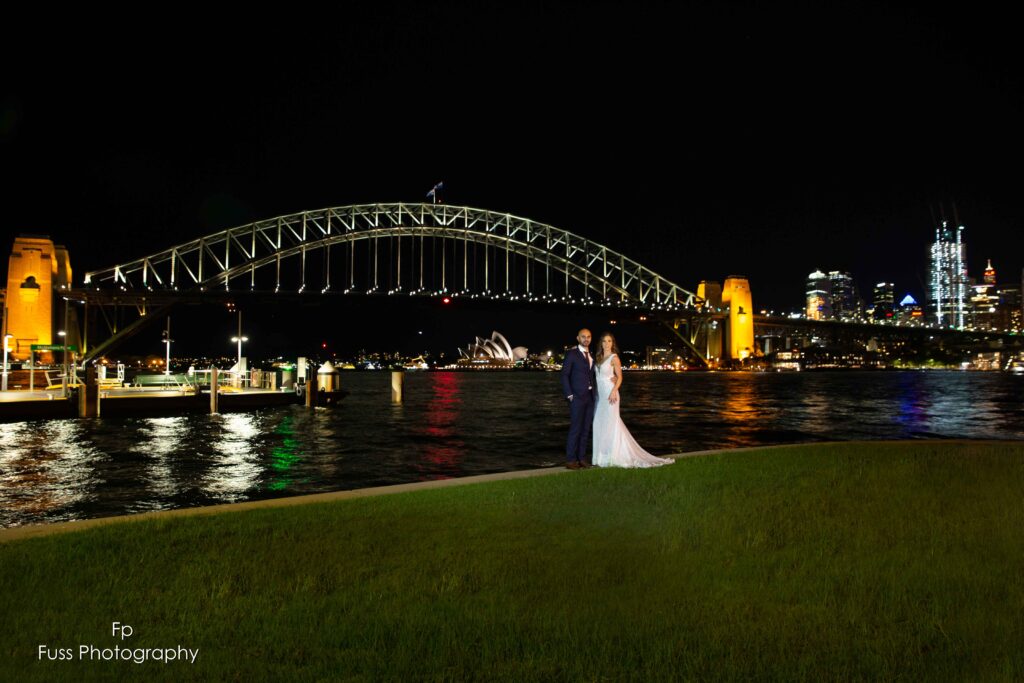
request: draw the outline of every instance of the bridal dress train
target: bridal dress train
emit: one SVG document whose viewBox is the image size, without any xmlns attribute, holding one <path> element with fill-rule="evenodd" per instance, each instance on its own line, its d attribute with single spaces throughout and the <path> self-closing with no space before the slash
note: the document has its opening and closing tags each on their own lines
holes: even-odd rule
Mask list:
<svg viewBox="0 0 1024 683">
<path fill-rule="evenodd" d="M 620 418 L 619 409 L 621 401 L 611 404 L 608 399 L 615 382 L 611 360 L 615 353 L 603 360 L 597 368 L 597 398 L 593 426 L 593 465 L 600 467 L 623 467 L 628 468 L 651 467 L 673 463 L 675 460 L 656 457 L 647 452 L 637 444 Z"/>
</svg>

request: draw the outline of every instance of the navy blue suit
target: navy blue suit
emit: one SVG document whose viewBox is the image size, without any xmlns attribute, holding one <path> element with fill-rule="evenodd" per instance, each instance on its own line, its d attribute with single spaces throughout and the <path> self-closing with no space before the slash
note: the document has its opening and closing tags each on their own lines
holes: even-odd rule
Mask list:
<svg viewBox="0 0 1024 683">
<path fill-rule="evenodd" d="M 589 447 L 595 404 L 595 385 L 593 368 L 579 348 L 576 347 L 567 352 L 562 366 L 561 379 L 563 394 L 566 398 L 574 396 L 570 403 L 570 428 L 567 443 L 567 463 L 580 462 L 590 464 L 592 455 Z"/>
</svg>

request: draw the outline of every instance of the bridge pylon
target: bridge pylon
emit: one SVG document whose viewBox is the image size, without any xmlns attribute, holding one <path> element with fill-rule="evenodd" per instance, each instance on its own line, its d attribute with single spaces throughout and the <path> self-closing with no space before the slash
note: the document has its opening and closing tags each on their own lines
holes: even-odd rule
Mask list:
<svg viewBox="0 0 1024 683">
<path fill-rule="evenodd" d="M 699 284 L 697 290 L 697 304 L 694 311 L 675 317 L 672 326 L 673 333 L 708 367 L 715 368 L 724 365 L 738 365 L 756 354 L 754 336 L 754 319 L 750 289 L 747 278 L 740 276 L 729 276 L 723 285 L 716 281 L 706 280 Z"/>
<path fill-rule="evenodd" d="M 728 306 L 728 322 L 726 326 L 726 337 L 725 348 L 728 358 L 732 361 L 742 362 L 755 355 L 754 328 L 754 313 L 752 303 L 752 296 L 748 280 L 745 276 L 731 275 L 725 279 L 722 291 L 722 304 Z"/>
<path fill-rule="evenodd" d="M 23 235 L 16 238 L 9 259 L 6 293 L 4 299 L 4 319 L 0 337 L 10 334 L 11 358 L 16 361 L 29 360 L 32 345 L 65 344 L 79 346 L 77 315 L 69 300 L 72 274 L 68 252 L 64 246 L 54 244 L 50 237 L 39 235 Z M 53 351 L 43 351 L 38 358 L 44 362 L 53 362 Z M 63 338 L 57 334 L 61 331 L 65 332 Z"/>
</svg>

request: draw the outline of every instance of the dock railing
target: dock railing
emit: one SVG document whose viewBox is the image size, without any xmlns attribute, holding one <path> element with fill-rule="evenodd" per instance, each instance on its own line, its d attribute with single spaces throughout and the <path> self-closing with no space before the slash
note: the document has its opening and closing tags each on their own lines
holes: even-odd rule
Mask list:
<svg viewBox="0 0 1024 683">
<path fill-rule="evenodd" d="M 177 391 L 181 393 L 187 393 L 195 390 L 195 385 L 186 374 L 170 374 L 168 375 L 161 374 L 157 375 L 136 375 L 129 389 L 137 391 Z"/>
<path fill-rule="evenodd" d="M 136 386 L 170 389 L 177 388 L 182 391 L 209 391 L 211 371 L 207 369 L 194 369 L 187 373 L 167 376 L 161 375 L 145 375 L 137 376 L 135 382 Z M 217 389 L 222 392 L 236 392 L 248 389 L 277 390 L 277 374 L 273 371 L 252 370 L 241 373 L 229 370 L 218 370 Z M 152 378 L 139 381 L 139 377 Z"/>
<path fill-rule="evenodd" d="M 46 390 L 48 391 L 61 389 L 67 386 L 69 389 L 78 387 L 83 383 L 77 372 L 73 370 L 67 375 L 67 379 L 66 386 L 64 382 L 65 376 L 62 369 L 44 371 L 47 383 Z"/>
</svg>

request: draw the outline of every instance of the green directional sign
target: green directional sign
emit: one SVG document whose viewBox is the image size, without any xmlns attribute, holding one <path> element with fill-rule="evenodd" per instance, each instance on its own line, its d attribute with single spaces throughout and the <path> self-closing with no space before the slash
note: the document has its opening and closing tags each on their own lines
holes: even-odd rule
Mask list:
<svg viewBox="0 0 1024 683">
<path fill-rule="evenodd" d="M 32 351 L 58 351 L 65 350 L 65 346 L 61 345 L 33 344 L 32 343 L 31 348 Z M 67 351 L 77 352 L 77 347 L 73 345 L 66 346 Z"/>
</svg>

